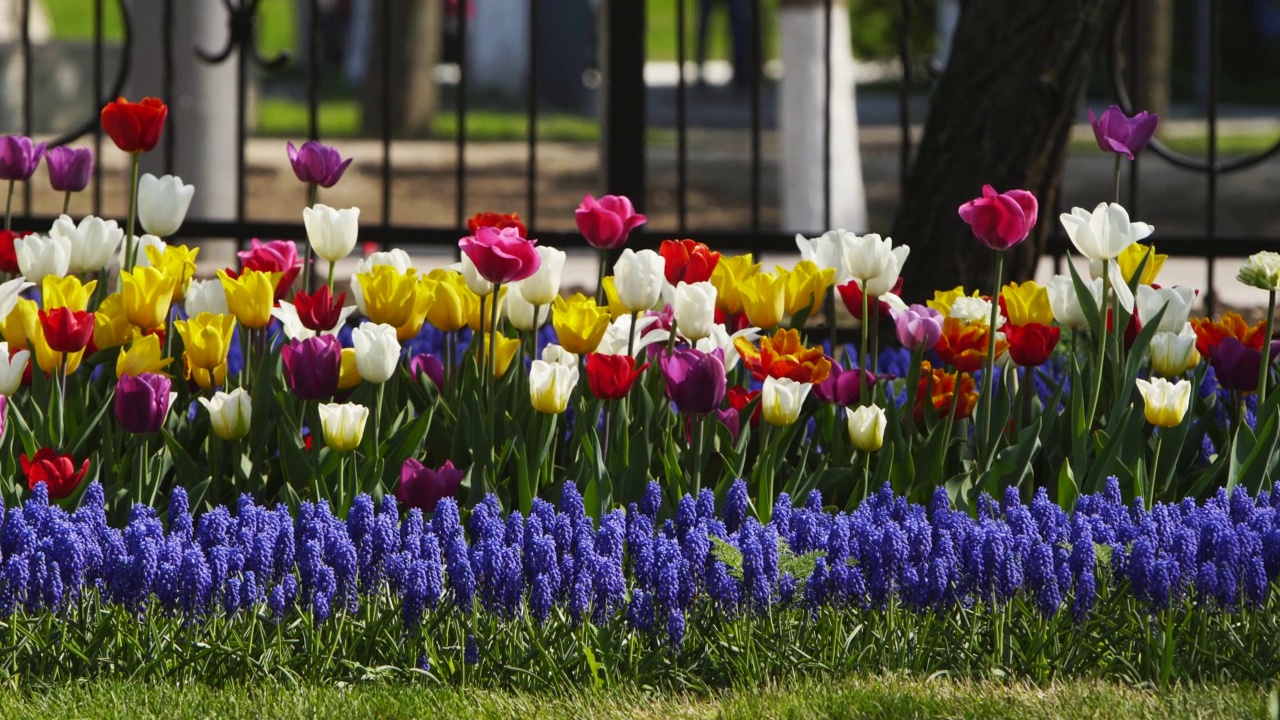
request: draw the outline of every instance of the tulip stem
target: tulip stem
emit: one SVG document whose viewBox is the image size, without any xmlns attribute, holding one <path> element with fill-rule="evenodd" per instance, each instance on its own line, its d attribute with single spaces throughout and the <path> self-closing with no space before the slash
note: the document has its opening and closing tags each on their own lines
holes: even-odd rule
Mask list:
<svg viewBox="0 0 1280 720">
<path fill-rule="evenodd" d="M 696 498 L 700 490 L 703 465 L 704 439 L 705 417 L 696 414 L 691 417 L 692 427 L 692 439 L 693 461 L 691 476 L 691 489 L 686 490 Z"/>
<path fill-rule="evenodd" d="M 497 452 L 496 429 L 497 400 L 496 396 L 497 380 L 497 348 L 499 305 L 501 283 L 494 283 L 490 303 L 490 340 L 486 359 L 488 366 L 488 402 L 489 406 L 488 421 L 490 456 L 490 479 L 495 489 L 497 484 Z"/>
<path fill-rule="evenodd" d="M 629 329 L 628 348 L 627 350 L 628 356 L 634 357 L 634 349 L 637 331 L 638 321 L 641 313 L 637 311 L 632 316 L 632 321 Z"/>
<path fill-rule="evenodd" d="M 335 267 L 336 263 L 334 261 L 330 261 L 329 263 L 327 284 L 330 291 L 332 293 L 334 284 L 335 274 Z"/>
<path fill-rule="evenodd" d="M 599 256 L 598 281 L 596 297 L 597 305 L 607 308 L 607 296 L 605 290 L 604 280 L 607 275 L 608 261 L 608 249 L 600 248 L 598 252 Z"/>
<path fill-rule="evenodd" d="M 1257 402 L 1257 413 L 1261 414 L 1263 405 L 1266 401 L 1267 389 L 1271 360 L 1270 347 L 1274 329 L 1273 324 L 1276 299 L 1276 291 L 1272 289 L 1269 293 L 1267 314 L 1265 318 L 1265 327 L 1264 342 L 1261 349 L 1261 353 L 1257 390 L 1258 397 Z"/>
<path fill-rule="evenodd" d="M 72 196 L 72 191 L 66 191 L 64 196 L 64 200 L 62 210 L 62 214 L 66 215 L 69 214 L 69 208 Z"/>
<path fill-rule="evenodd" d="M 824 300 L 824 310 L 827 318 L 827 322 L 831 351 L 831 357 L 838 360 L 840 356 L 839 349 L 837 343 L 837 310 L 835 302 L 835 291 L 833 288 L 826 296 Z"/>
<path fill-rule="evenodd" d="M 1102 268 L 1103 290 L 1101 296 L 1101 302 L 1100 315 L 1102 327 L 1098 335 L 1097 363 L 1095 368 L 1096 378 L 1093 395 L 1089 410 L 1089 424 L 1095 423 L 1098 404 L 1099 404 L 1103 379 L 1105 359 L 1105 349 L 1108 333 L 1108 310 L 1110 290 L 1109 259 L 1102 259 Z"/>
<path fill-rule="evenodd" d="M 132 272 L 136 261 L 136 245 L 134 236 L 137 211 L 140 153 L 131 153 L 131 170 L 129 214 L 127 219 L 126 242 L 126 251 L 125 270 Z"/>
<path fill-rule="evenodd" d="M 381 455 L 380 445 L 382 421 L 383 407 L 386 383 L 384 382 L 378 385 L 377 397 L 374 415 L 374 438 L 373 449 L 375 458 Z"/>
<path fill-rule="evenodd" d="M 992 438 L 992 423 L 994 399 L 994 378 L 996 339 L 999 310 L 999 300 L 1001 292 L 1004 256 L 1003 252 L 997 251 L 996 257 L 994 290 L 990 301 L 991 307 L 988 330 L 988 347 L 984 370 L 983 391 L 980 400 L 982 407 L 980 447 L 984 455 L 983 460 L 983 469 L 990 469 L 995 453 L 996 442 Z"/>
<path fill-rule="evenodd" d="M 1119 152 L 1115 154 L 1114 173 L 1114 202 L 1118 205 L 1120 202 L 1121 171 L 1122 169 L 1122 156 Z"/>
<path fill-rule="evenodd" d="M 1145 506 L 1148 512 L 1152 510 L 1157 492 L 1156 490 L 1159 479 L 1157 472 L 1159 459 L 1161 452 L 1163 437 L 1163 433 L 1161 428 L 1155 428 L 1156 442 L 1155 449 L 1151 465 L 1150 478 L 1146 491 Z"/>
<path fill-rule="evenodd" d="M 9 181 L 8 196 L 6 207 L 5 230 L 9 231 L 11 228 L 12 206 L 16 183 L 13 179 Z"/>
<path fill-rule="evenodd" d="M 860 320 L 861 340 L 859 348 L 859 405 L 866 405 L 868 401 L 867 387 L 865 370 L 867 366 L 869 329 L 868 319 L 869 315 L 869 300 L 864 283 L 861 294 L 861 316 Z M 833 357 L 835 349 L 834 343 L 832 347 Z"/>
</svg>

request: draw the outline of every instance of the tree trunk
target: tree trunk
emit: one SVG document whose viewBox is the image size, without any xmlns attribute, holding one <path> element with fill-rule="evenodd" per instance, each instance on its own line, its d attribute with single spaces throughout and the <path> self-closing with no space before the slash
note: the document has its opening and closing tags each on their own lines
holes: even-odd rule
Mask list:
<svg viewBox="0 0 1280 720">
<path fill-rule="evenodd" d="M 1057 191 L 1072 128 L 1100 39 L 1110 30 L 1120 0 L 983 0 L 966 2 L 957 26 L 951 58 L 934 94 L 923 137 L 893 229 L 894 240 L 913 247 L 905 272 L 904 292 L 915 301 L 932 296 L 933 291 L 962 285 L 990 292 L 995 254 L 979 245 L 956 212 L 961 204 L 980 195 L 984 183 L 1001 191 L 1016 188 L 1032 191 L 1040 201 L 1040 216 L 1032 237 L 1006 258 L 1006 280 L 1031 277 L 1052 227 L 1056 224 Z"/>
<path fill-rule="evenodd" d="M 378 0 L 374 4 L 374 42 L 371 47 L 370 72 L 364 89 L 362 107 L 363 129 L 366 134 L 381 133 L 383 110 L 383 77 L 386 70 L 383 66 L 383 43 L 389 40 L 392 44 L 389 92 L 391 100 L 391 119 L 393 132 L 400 136 L 420 137 L 428 134 L 438 106 L 439 89 L 433 75 L 441 50 L 441 2 L 437 0 Z M 384 3 L 391 3 L 391 26 L 387 28 L 384 18 Z"/>
</svg>

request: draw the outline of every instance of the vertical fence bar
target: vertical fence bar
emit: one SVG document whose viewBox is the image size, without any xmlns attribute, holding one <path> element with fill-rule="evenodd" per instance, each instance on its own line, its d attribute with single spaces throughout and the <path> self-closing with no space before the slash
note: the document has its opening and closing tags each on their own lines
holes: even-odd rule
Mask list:
<svg viewBox="0 0 1280 720">
<path fill-rule="evenodd" d="M 1142 3 L 1138 0 L 1130 0 L 1129 5 L 1129 43 L 1130 49 L 1128 57 L 1129 67 L 1129 87 L 1134 89 L 1135 93 L 1142 87 L 1141 83 L 1142 79 L 1140 61 L 1144 57 L 1140 27 L 1142 19 Z M 1139 162 L 1141 158 L 1141 153 L 1137 153 L 1130 165 L 1131 166 L 1128 185 L 1128 203 L 1127 208 L 1131 217 L 1138 217 L 1138 194 Z"/>
<path fill-rule="evenodd" d="M 913 143 L 911 135 L 912 114 L 910 105 L 913 79 L 911 31 L 914 11 L 913 0 L 902 0 L 899 22 L 899 51 L 903 72 L 898 94 L 901 141 L 899 155 L 900 206 L 907 202 L 907 190 L 908 172 L 911 160 Z"/>
<path fill-rule="evenodd" d="M 604 78 L 603 89 L 603 164 L 606 193 L 630 197 L 639 213 L 647 206 L 646 188 L 646 88 L 644 76 L 646 29 L 645 3 L 635 0 L 605 0 L 601 5 Z"/>
<path fill-rule="evenodd" d="M 538 81 L 538 30 L 539 4 L 538 0 L 529 0 L 530 5 L 529 24 L 529 70 L 527 92 L 527 112 L 528 118 L 527 137 L 526 226 L 530 233 L 536 225 L 537 215 L 537 155 L 538 101 L 539 92 Z"/>
<path fill-rule="evenodd" d="M 823 44 L 824 84 L 824 103 L 822 164 L 823 172 L 823 227 L 819 230 L 824 232 L 830 229 L 832 222 L 831 152 L 832 128 L 832 98 L 833 92 L 832 73 L 833 65 L 832 60 L 833 0 L 824 0 L 824 40 Z"/>
<path fill-rule="evenodd" d="M 392 0 L 384 0 L 381 4 L 383 36 L 380 41 L 382 70 L 381 79 L 381 147 L 382 151 L 381 176 L 382 227 L 388 227 L 391 223 L 392 199 L 392 176 L 391 155 L 393 126 L 394 122 L 391 90 L 392 86 L 393 60 L 393 39 L 395 35 L 393 31 Z"/>
<path fill-rule="evenodd" d="M 93 23 L 94 30 L 93 49 L 93 109 L 95 113 L 101 109 L 96 105 L 103 101 L 104 26 L 103 15 L 103 0 L 94 0 Z M 93 171 L 93 215 L 101 217 L 103 212 L 102 176 L 103 172 L 102 153 L 102 144 L 103 132 L 100 122 L 94 124 L 93 141 L 94 166 Z"/>
<path fill-rule="evenodd" d="M 23 134 L 30 137 L 34 131 L 32 52 L 32 47 L 30 33 L 30 20 L 31 0 L 22 0 L 21 26 L 21 50 L 23 62 Z M 32 183 L 26 181 L 23 185 L 23 196 L 24 214 L 30 217 L 32 209 Z"/>
<path fill-rule="evenodd" d="M 162 8 L 162 23 L 163 27 L 162 48 L 162 93 L 165 104 L 172 107 L 174 101 L 173 8 L 173 0 L 164 0 Z M 175 139 L 175 130 L 172 113 L 166 120 L 163 151 L 165 174 L 172 174 L 174 165 Z"/>
<path fill-rule="evenodd" d="M 687 110 L 687 86 L 685 74 L 687 31 L 686 27 L 687 13 L 686 0 L 676 0 L 676 34 L 677 68 L 676 112 L 677 134 L 676 185 L 677 219 L 678 234 L 682 237 L 687 235 L 688 183 L 687 135 L 688 131 Z"/>
<path fill-rule="evenodd" d="M 308 105 L 308 140 L 319 141 L 319 121 L 318 116 L 321 88 L 321 39 L 319 18 L 320 14 L 319 0 L 310 0 L 309 4 L 308 27 L 308 83 L 307 87 Z"/>
<path fill-rule="evenodd" d="M 246 216 L 246 163 L 248 80 L 249 46 L 247 41 L 237 43 L 237 105 L 236 128 L 237 147 L 236 156 L 237 179 L 236 202 L 236 218 L 239 223 L 243 223 Z M 244 238 L 237 238 L 238 242 L 243 242 Z"/>
<path fill-rule="evenodd" d="M 458 39 L 458 62 L 459 74 L 456 89 L 456 157 L 455 180 L 456 203 L 455 208 L 455 225 L 459 230 L 466 229 L 466 127 L 467 95 L 469 75 L 467 68 L 468 18 L 470 0 L 459 0 L 456 6 L 459 12 Z"/>
<path fill-rule="evenodd" d="M 1219 163 L 1218 154 L 1218 130 L 1217 123 L 1219 107 L 1220 33 L 1220 5 L 1218 0 L 1209 0 L 1207 103 L 1207 189 L 1206 232 L 1207 247 L 1215 247 L 1217 232 L 1217 212 Z M 1215 259 L 1211 255 L 1208 259 L 1208 277 L 1205 303 L 1210 316 L 1216 313 L 1216 291 L 1214 279 Z"/>
<path fill-rule="evenodd" d="M 761 0 L 751 0 L 751 44 L 750 48 L 751 66 L 751 106 L 750 110 L 751 134 L 751 180 L 750 191 L 751 213 L 750 218 L 753 240 L 757 240 L 761 230 L 761 202 L 762 168 L 761 143 L 762 133 L 762 118 L 761 103 L 763 79 L 763 15 L 761 7 Z"/>
</svg>

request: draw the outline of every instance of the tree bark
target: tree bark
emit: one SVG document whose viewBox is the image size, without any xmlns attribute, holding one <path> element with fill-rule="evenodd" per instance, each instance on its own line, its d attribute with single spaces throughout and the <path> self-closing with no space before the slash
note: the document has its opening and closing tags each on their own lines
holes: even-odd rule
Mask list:
<svg viewBox="0 0 1280 720">
<path fill-rule="evenodd" d="M 995 256 L 978 243 L 956 213 L 961 204 L 980 195 L 984 183 L 1001 191 L 1016 188 L 1032 191 L 1040 201 L 1040 217 L 1030 239 L 1006 257 L 1006 280 L 1030 277 L 1057 218 L 1055 210 L 1059 181 L 1075 120 L 1100 39 L 1111 29 L 1120 0 L 982 0 L 966 2 L 959 20 L 950 61 L 936 89 L 922 140 L 893 229 L 894 240 L 912 246 L 905 273 L 904 292 L 913 301 L 931 297 L 934 290 L 962 285 L 990 292 Z"/>
<path fill-rule="evenodd" d="M 365 134 L 379 134 L 382 128 L 384 75 L 382 42 L 392 42 L 390 84 L 392 130 L 399 136 L 422 137 L 428 134 L 438 106 L 439 88 L 432 74 L 440 58 L 441 46 L 441 2 L 437 0 L 378 0 L 374 4 L 375 17 L 370 71 L 362 99 L 362 126 Z M 384 3 L 391 3 L 391 27 L 384 23 Z"/>
</svg>

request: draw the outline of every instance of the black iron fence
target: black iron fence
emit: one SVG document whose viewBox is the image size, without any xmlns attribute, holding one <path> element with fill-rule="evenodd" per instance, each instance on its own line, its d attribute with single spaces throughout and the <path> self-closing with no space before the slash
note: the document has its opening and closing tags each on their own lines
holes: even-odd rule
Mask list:
<svg viewBox="0 0 1280 720">
<path fill-rule="evenodd" d="M 249 136 L 247 75 L 251 69 L 271 74 L 293 63 L 305 67 L 307 135 L 321 141 L 319 115 L 325 80 L 321 57 L 320 1 L 310 0 L 309 58 L 262 57 L 256 37 L 260 0 L 224 0 L 229 35 L 225 46 L 217 50 L 175 47 L 171 25 L 175 4 L 193 0 L 162 0 L 162 72 L 162 100 L 174 98 L 174 65 L 179 53 L 197 53 L 204 63 L 236 63 L 240 71 L 237 89 L 236 210 L 232 221 L 189 219 L 179 234 L 192 238 L 306 237 L 301 222 L 258 222 L 246 217 L 246 144 Z M 599 192 L 629 195 L 642 210 L 653 184 L 646 176 L 649 119 L 646 109 L 646 3 L 639 0 L 600 0 L 598 5 L 601 143 Z M 674 0 L 676 16 L 675 158 L 674 223 L 671 227 L 648 227 L 635 243 L 648 246 L 667 236 L 693 237 L 723 247 L 754 251 L 788 251 L 794 234 L 781 232 L 761 221 L 763 164 L 764 14 L 762 0 L 750 0 L 749 157 L 749 217 L 745 228 L 696 228 L 689 224 L 689 132 L 686 27 L 689 0 Z M 1280 141 L 1264 152 L 1223 161 L 1218 144 L 1220 27 L 1221 1 L 1210 0 L 1208 7 L 1207 87 L 1204 116 L 1209 149 L 1204 160 L 1182 155 L 1156 141 L 1150 145 L 1159 160 L 1204 175 L 1207 206 L 1203 235 L 1160 236 L 1160 249 L 1174 256 L 1193 256 L 1208 259 L 1207 302 L 1214 306 L 1213 265 L 1215 258 L 1244 255 L 1277 246 L 1271 237 L 1222 237 L 1217 230 L 1220 176 L 1254 166 L 1280 153 Z M 454 246 L 466 223 L 468 190 L 467 129 L 471 101 L 468 65 L 468 11 L 458 12 L 452 48 L 459 68 L 452 104 L 456 123 L 455 207 L 451 223 L 414 227 L 392 223 L 392 180 L 396 159 L 390 71 L 380 74 L 380 180 L 381 224 L 375 225 L 377 241 L 388 246 Z M 122 93 L 130 76 L 130 50 L 135 42 L 156 42 L 155 38 L 136 38 L 128 0 L 90 0 L 93 23 L 92 91 L 98 107 Z M 508 0 L 529 3 L 527 122 L 529 129 L 525 146 L 526 208 L 521 212 L 534 236 L 563 248 L 584 246 L 576 233 L 546 231 L 539 227 L 538 69 L 544 52 L 541 25 L 552 20 L 541 9 L 546 0 Z M 905 179 L 912 159 L 912 96 L 918 59 L 911 43 L 916 0 L 901 0 L 896 44 L 903 72 L 897 91 L 900 177 Z M 1139 46 L 1141 1 L 1126 0 L 1120 11 L 1126 17 L 1104 51 L 1118 102 L 1128 112 L 1135 111 L 1128 89 L 1137 83 L 1136 62 L 1125 67 L 1117 60 Z M 824 153 L 823 216 L 831 218 L 831 19 L 844 6 L 833 0 L 820 0 L 826 23 Z M 20 51 L 23 62 L 23 133 L 33 132 L 33 52 L 30 28 L 31 0 L 22 0 Z M 122 60 L 114 76 L 104 77 L 105 11 L 109 1 L 123 19 Z M 91 136 L 96 155 L 102 157 L 103 135 L 95 113 L 50 144 L 64 144 Z M 19 229 L 45 230 L 53 218 L 31 216 L 31 189 L 25 189 L 26 218 L 14 222 Z M 1136 163 L 1128 184 L 1128 205 L 1136 210 L 1142 167 L 1153 159 Z M 384 68 L 392 66 L 393 42 L 380 36 L 373 44 Z M 102 163 L 96 165 L 92 209 L 103 212 Z M 174 132 L 168 131 L 161 151 L 166 169 L 174 166 Z M 384 30 L 392 23 L 392 0 L 375 3 Z M 1060 262 L 1068 246 L 1062 235 L 1052 238 L 1049 250 Z M 909 203 L 903 182 L 899 202 Z"/>
</svg>

